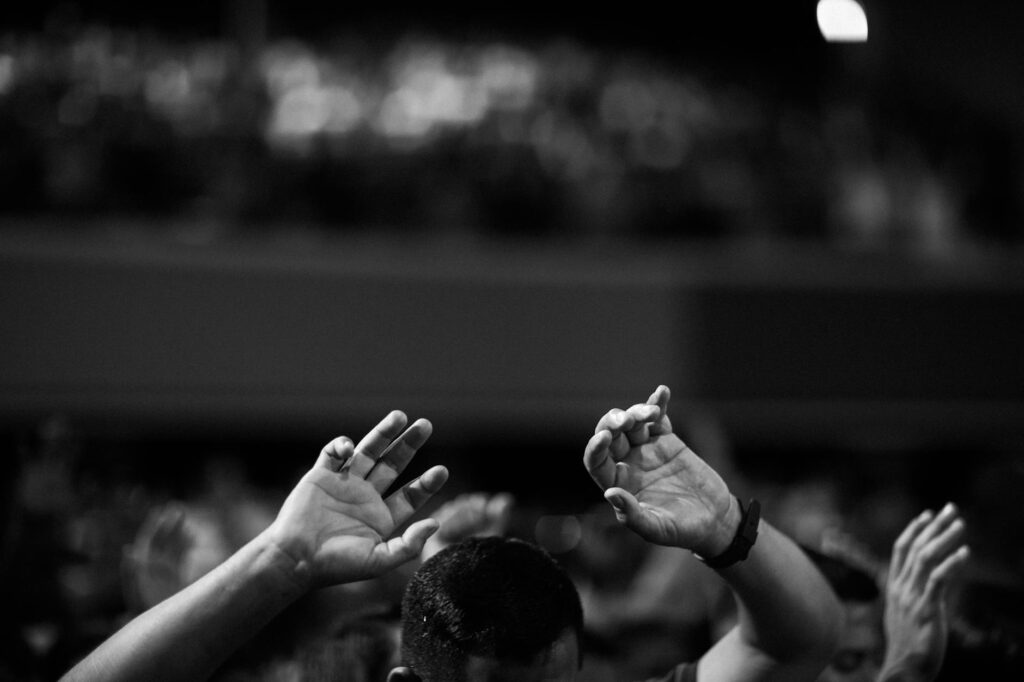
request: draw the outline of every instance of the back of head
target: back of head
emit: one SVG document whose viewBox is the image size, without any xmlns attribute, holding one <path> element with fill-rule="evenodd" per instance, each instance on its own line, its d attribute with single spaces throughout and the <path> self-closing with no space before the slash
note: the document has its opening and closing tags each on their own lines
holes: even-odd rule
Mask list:
<svg viewBox="0 0 1024 682">
<path fill-rule="evenodd" d="M 519 540 L 499 537 L 467 539 L 441 551 L 421 566 L 408 584 L 402 603 L 402 660 L 425 681 L 456 681 L 466 679 L 466 663 L 472 656 L 504 661 L 523 663 L 546 651 L 569 629 L 579 637 L 582 630 L 582 609 L 577 591 L 565 570 L 539 547 Z"/>
<path fill-rule="evenodd" d="M 803 545 L 801 547 L 823 575 L 839 599 L 845 603 L 872 603 L 879 599 L 881 595 L 878 585 L 870 574 L 842 559 L 825 554 Z"/>
</svg>

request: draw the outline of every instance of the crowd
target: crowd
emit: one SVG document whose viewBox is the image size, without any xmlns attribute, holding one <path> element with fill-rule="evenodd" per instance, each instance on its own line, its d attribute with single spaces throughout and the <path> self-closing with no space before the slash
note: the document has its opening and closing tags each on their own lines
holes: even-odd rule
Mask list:
<svg viewBox="0 0 1024 682">
<path fill-rule="evenodd" d="M 792 73 L 756 80 L 696 62 L 683 65 L 637 51 L 608 51 L 562 38 L 521 43 L 491 39 L 464 42 L 413 34 L 369 40 L 358 35 L 329 42 L 276 38 L 254 45 L 59 21 L 44 31 L 0 34 L 0 193 L 7 197 L 0 210 L 13 218 L 73 218 L 74 222 L 136 220 L 207 225 L 209 240 L 283 224 L 304 224 L 334 233 L 384 226 L 414 231 L 467 230 L 474 234 L 589 239 L 641 234 L 654 239 L 776 239 L 942 255 L 971 243 L 1018 244 L 1021 209 L 1015 189 L 1022 174 L 1012 133 L 955 102 L 920 102 L 901 84 L 849 93 L 786 80 Z"/>
<path fill-rule="evenodd" d="M 646 401 L 602 416 L 584 452 L 584 466 L 606 498 L 568 514 L 531 510 L 509 492 L 474 490 L 465 480 L 446 492 L 447 466 L 433 465 L 386 494 L 430 435 L 431 423 L 391 413 L 358 444 L 343 436 L 330 442 L 291 492 L 259 480 L 258 469 L 236 460 L 211 457 L 192 479 L 168 486 L 159 463 L 83 467 L 81 441 L 64 420 L 47 421 L 36 439 L 20 441 L 4 527 L 5 615 L 0 679 L 102 679 L 383 680 L 459 678 L 445 666 L 471 666 L 470 680 L 502 670 L 520 680 L 541 660 L 554 679 L 613 680 L 638 679 L 779 679 L 870 680 L 1018 679 L 1023 669 L 1020 550 L 1007 546 L 1022 521 L 993 516 L 979 499 L 993 494 L 993 479 L 1013 487 L 1006 475 L 978 474 L 975 496 L 923 509 L 906 488 L 884 505 L 882 495 L 866 501 L 886 522 L 873 524 L 836 494 L 843 482 L 790 473 L 785 485 L 743 471 L 722 435 L 706 424 L 669 421 L 668 389 L 660 388 Z M 543 457 L 504 464 L 544 472 Z"/>
<path fill-rule="evenodd" d="M 71 422 L 56 417 L 4 441 L 0 519 L 0 681 L 166 679 L 260 682 L 498 679 L 911 681 L 1024 678 L 1024 518 L 1014 500 L 1023 472 L 1012 454 L 902 453 L 896 466 L 850 453 L 819 453 L 805 461 L 735 451 L 714 422 L 676 413 L 661 386 L 644 402 L 612 409 L 570 447 L 596 486 L 594 499 L 540 499 L 527 488 L 479 489 L 459 474 L 459 457 L 421 468 L 414 457 L 431 436 L 431 422 L 393 411 L 359 441 L 341 435 L 297 466 L 236 453 L 179 453 L 143 444 L 132 454 L 97 452 Z M 471 230 L 493 235 L 808 238 L 827 243 L 948 254 L 969 239 L 1019 243 L 1018 165 L 1001 130 L 961 125 L 956 113 L 930 125 L 899 126 L 911 109 L 877 109 L 870 99 L 791 100 L 771 93 L 772 83 L 738 83 L 713 72 L 680 69 L 637 54 L 598 52 L 568 41 L 526 45 L 403 37 L 392 43 L 275 41 L 253 47 L 225 41 L 181 40 L 100 26 L 57 25 L 45 32 L 0 35 L 0 189 L 3 217 L 54 222 L 118 218 L 210 228 L 209 238 L 283 223 L 343 231 L 385 225 L 410 230 Z M 491 466 L 515 468 L 545 492 L 559 490 L 544 461 L 567 454 L 559 441 Z"/>
</svg>

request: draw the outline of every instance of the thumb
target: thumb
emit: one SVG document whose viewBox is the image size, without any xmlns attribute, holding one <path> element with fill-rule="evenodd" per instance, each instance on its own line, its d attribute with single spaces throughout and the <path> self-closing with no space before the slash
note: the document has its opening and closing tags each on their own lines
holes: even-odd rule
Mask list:
<svg viewBox="0 0 1024 682">
<path fill-rule="evenodd" d="M 393 538 L 385 543 L 378 544 L 374 549 L 374 553 L 380 573 L 390 570 L 419 556 L 427 539 L 437 531 L 440 525 L 435 519 L 429 518 L 412 523 L 401 536 Z"/>
<path fill-rule="evenodd" d="M 631 493 L 621 488 L 613 487 L 606 490 L 604 494 L 605 499 L 610 503 L 614 510 L 618 521 L 635 530 L 640 522 L 643 512 L 636 498 Z"/>
</svg>

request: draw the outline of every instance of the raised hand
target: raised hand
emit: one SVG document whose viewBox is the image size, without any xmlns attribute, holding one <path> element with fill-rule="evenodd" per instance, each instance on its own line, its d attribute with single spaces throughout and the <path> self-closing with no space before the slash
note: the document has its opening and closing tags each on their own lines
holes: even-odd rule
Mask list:
<svg viewBox="0 0 1024 682">
<path fill-rule="evenodd" d="M 446 547 L 469 537 L 482 537 L 503 535 L 506 531 L 509 521 L 514 500 L 510 494 L 502 493 L 491 495 L 481 492 L 460 495 L 442 505 L 432 516 L 440 525 L 439 530 L 426 541 L 420 558 L 425 561 Z"/>
<path fill-rule="evenodd" d="M 421 418 L 405 429 L 408 418 L 401 411 L 393 411 L 356 445 L 346 437 L 336 438 L 324 447 L 315 465 L 294 488 L 268 531 L 279 548 L 294 559 L 301 572 L 314 587 L 375 577 L 419 555 L 426 540 L 439 526 L 435 519 L 424 519 L 411 524 L 400 537 L 388 537 L 445 484 L 449 473 L 444 466 L 434 466 L 386 498 L 384 494 L 432 433 L 431 423 Z"/>
<path fill-rule="evenodd" d="M 659 386 L 645 403 L 634 405 L 626 410 L 614 409 L 601 418 L 585 450 L 584 465 L 615 510 L 617 519 L 650 542 L 690 549 L 703 556 L 714 556 L 727 549 L 734 535 L 740 516 L 738 506 L 722 478 L 673 433 L 667 410 L 670 392 L 666 386 Z"/>
<path fill-rule="evenodd" d="M 935 678 L 941 667 L 945 654 L 948 632 L 946 597 L 949 584 L 962 571 L 970 552 L 963 542 L 965 526 L 953 504 L 947 504 L 937 516 L 927 510 L 912 521 L 895 541 L 887 579 L 885 613 L 886 653 L 879 681 L 924 682 Z"/>
</svg>

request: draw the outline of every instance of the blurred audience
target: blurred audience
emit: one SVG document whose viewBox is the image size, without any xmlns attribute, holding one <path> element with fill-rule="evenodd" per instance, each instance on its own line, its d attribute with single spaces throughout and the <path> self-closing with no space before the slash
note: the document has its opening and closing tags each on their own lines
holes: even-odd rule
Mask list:
<svg viewBox="0 0 1024 682">
<path fill-rule="evenodd" d="M 3 531 L 3 597 L 9 607 L 3 623 L 0 679 L 51 680 L 126 621 L 201 577 L 269 525 L 283 492 L 252 481 L 240 457 L 211 454 L 181 482 L 155 486 L 152 473 L 141 481 L 134 465 L 90 451 L 88 441 L 66 420 L 55 416 L 18 442 L 8 458 Z M 872 483 L 792 466 L 785 482 L 760 479 L 756 470 L 737 480 L 762 499 L 814 557 L 847 607 L 847 638 L 824 679 L 962 679 L 984 673 L 986 679 L 1019 679 L 1024 669 L 1024 590 L 1019 571 L 1020 551 L 1012 544 L 1024 521 L 1006 501 L 1020 475 L 1013 458 L 992 456 L 964 471 L 959 505 L 901 528 L 910 500 L 921 493 L 883 467 L 888 484 L 863 497 L 848 494 Z M 583 644 L 587 661 L 581 680 L 639 679 L 673 661 L 695 657 L 720 638 L 735 620 L 735 606 L 724 584 L 690 555 L 645 543 L 619 525 L 606 504 L 566 513 L 566 500 L 559 501 L 557 513 L 516 506 L 512 494 L 475 491 L 470 480 L 449 498 L 440 498 L 430 512 L 441 528 L 424 546 L 421 561 L 464 536 L 507 535 L 541 542 L 564 565 L 579 588 L 586 616 Z M 216 679 L 376 679 L 360 676 L 393 664 L 397 645 L 397 602 L 414 566 L 389 578 L 330 588 L 299 603 L 223 666 Z M 712 419 L 697 419 L 685 430 L 723 472 L 740 468 L 725 434 Z M 880 560 L 876 537 L 886 536 L 893 555 Z M 907 675 L 886 677 L 886 671 L 902 661 Z M 972 560 L 964 565 L 965 541 L 970 541 Z M 862 504 L 873 505 L 872 515 L 864 515 Z M 857 465 L 869 472 L 871 459 Z M 939 576 L 931 589 L 926 576 Z"/>
<path fill-rule="evenodd" d="M 266 225 L 317 225 L 328 231 L 374 228 L 599 239 L 638 233 L 662 239 L 798 239 L 843 248 L 895 250 L 942 258 L 967 242 L 1019 243 L 1020 203 L 990 196 L 1021 178 L 1020 163 L 1007 154 L 1009 134 L 960 115 L 949 124 L 915 128 L 892 98 L 873 102 L 869 91 L 855 104 L 828 96 L 802 101 L 767 83 L 757 87 L 696 63 L 685 67 L 642 53 L 613 52 L 563 39 L 523 45 L 493 37 L 464 43 L 421 35 L 371 42 L 341 35 L 329 44 L 285 38 L 249 45 L 63 21 L 41 32 L 0 33 L 0 192 L 11 199 L 0 209 L 7 217 L 120 220 L 200 241 L 263 230 Z M 974 127 L 985 146 L 963 131 Z"/>
</svg>

